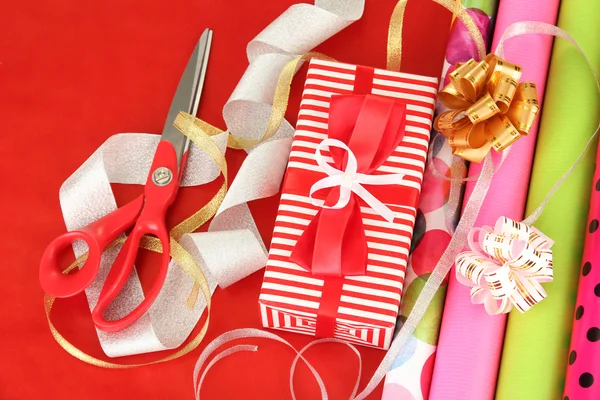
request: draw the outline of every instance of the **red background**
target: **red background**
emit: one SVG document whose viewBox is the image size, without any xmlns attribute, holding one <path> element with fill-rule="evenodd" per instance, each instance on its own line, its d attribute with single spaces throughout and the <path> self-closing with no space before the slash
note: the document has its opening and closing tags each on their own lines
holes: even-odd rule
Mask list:
<svg viewBox="0 0 600 400">
<path fill-rule="evenodd" d="M 206 26 L 214 29 L 214 39 L 199 117 L 224 128 L 221 110 L 247 65 L 245 46 L 255 35 L 296 0 L 188 0 L 20 1 L 4 0 L 0 20 L 0 214 L 2 269 L 0 280 L 0 399 L 132 399 L 193 399 L 192 370 L 201 349 L 169 363 L 126 370 L 103 369 L 83 363 L 63 351 L 50 334 L 43 310 L 43 294 L 38 284 L 38 262 L 46 244 L 65 230 L 58 202 L 60 184 L 110 136 L 120 132 L 160 132 L 177 82 L 195 43 Z M 257 353 L 241 353 L 220 362 L 210 372 L 202 391 L 203 399 L 288 399 L 288 369 L 294 354 L 278 343 L 253 340 L 262 349 Z M 428 0 L 410 0 L 405 23 L 403 71 L 439 76 L 450 20 L 449 13 Z M 341 61 L 384 67 L 388 22 L 396 0 L 367 0 L 364 17 L 317 49 Z M 257 303 L 262 271 L 214 295 L 210 328 L 201 348 L 219 334 L 239 327 L 259 327 Z M 355 356 L 344 346 L 327 343 L 310 350 L 306 355 L 320 370 L 333 400 L 348 398 L 357 372 Z M 65 337 L 91 355 L 105 359 L 98 345 L 84 295 L 58 302 L 53 312 L 54 321 Z M 202 206 L 219 187 L 218 181 L 204 187 L 183 189 L 167 220 L 171 226 Z M 264 239 L 269 241 L 278 199 L 272 198 L 250 204 Z M 295 379 L 298 399 L 318 399 L 318 389 L 305 367 L 301 366 Z M 366 384 L 385 352 L 361 347 L 364 366 L 361 388 Z M 288 117 L 294 123 L 304 74 L 303 68 L 294 84 Z M 139 193 L 141 187 L 114 186 L 115 194 L 120 205 Z M 240 166 L 244 152 L 227 151 L 231 178 Z M 313 339 L 306 336 L 281 333 L 298 348 Z M 121 362 L 149 361 L 164 353 L 115 360 Z M 381 384 L 370 398 L 381 398 Z M 142 281 L 152 279 L 142 271 Z"/>
</svg>

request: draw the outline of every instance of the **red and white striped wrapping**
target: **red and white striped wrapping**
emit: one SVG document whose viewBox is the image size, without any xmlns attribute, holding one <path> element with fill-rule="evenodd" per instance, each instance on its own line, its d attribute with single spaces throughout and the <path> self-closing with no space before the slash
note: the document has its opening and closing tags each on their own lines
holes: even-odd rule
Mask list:
<svg viewBox="0 0 600 400">
<path fill-rule="evenodd" d="M 385 203 L 396 215 L 393 223 L 387 222 L 361 201 L 361 209 L 367 240 L 368 258 L 366 275 L 332 279 L 315 277 L 299 266 L 288 260 L 297 240 L 318 210 L 310 201 L 308 191 L 302 195 L 291 193 L 284 180 L 281 199 L 259 301 L 259 307 L 263 326 L 310 335 L 314 335 L 320 307 L 329 285 L 340 285 L 334 336 L 357 344 L 387 349 L 391 341 L 398 313 L 415 219 L 418 199 L 410 205 L 406 199 L 398 198 L 397 204 Z M 401 99 L 407 104 L 406 132 L 402 142 L 387 160 L 375 173 L 405 173 L 404 185 L 420 191 L 425 166 L 438 83 L 438 79 L 313 59 L 310 63 L 301 103 L 297 125 L 286 174 L 295 169 L 321 172 L 315 158 L 315 149 L 322 140 L 326 139 L 330 98 L 333 94 L 369 93 Z"/>
</svg>

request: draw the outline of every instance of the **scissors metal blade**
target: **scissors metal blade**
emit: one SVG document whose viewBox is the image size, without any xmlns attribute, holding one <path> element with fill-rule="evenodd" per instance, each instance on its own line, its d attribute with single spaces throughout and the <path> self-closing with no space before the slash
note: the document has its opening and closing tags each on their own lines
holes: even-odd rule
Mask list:
<svg viewBox="0 0 600 400">
<path fill-rule="evenodd" d="M 203 33 L 192 54 L 181 78 L 176 92 L 170 107 L 161 138 L 161 140 L 166 140 L 172 143 L 176 151 L 179 170 L 177 175 L 181 176 L 183 154 L 188 150 L 189 144 L 189 139 L 178 130 L 173 124 L 179 112 L 183 111 L 195 116 L 197 112 L 205 77 L 212 37 L 212 30 L 206 29 Z"/>
</svg>

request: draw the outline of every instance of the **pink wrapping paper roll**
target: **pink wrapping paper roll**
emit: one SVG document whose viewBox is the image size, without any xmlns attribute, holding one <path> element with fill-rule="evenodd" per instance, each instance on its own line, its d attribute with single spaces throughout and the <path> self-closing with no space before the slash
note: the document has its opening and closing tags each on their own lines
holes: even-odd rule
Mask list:
<svg viewBox="0 0 600 400">
<path fill-rule="evenodd" d="M 471 304 L 469 289 L 456 281 L 454 267 L 450 276 L 430 394 L 430 400 L 486 400 L 494 397 L 506 321 L 506 315 L 489 316 L 482 305 Z M 523 218 L 538 126 L 537 122 L 530 135 L 521 139 L 512 146 L 509 156 L 493 180 L 475 226 L 494 225 L 498 217 L 503 216 L 519 221 Z M 532 81 L 536 83 L 540 101 L 543 97 L 551 51 L 552 37 L 538 35 L 525 35 L 506 42 L 506 59 L 521 66 L 523 70 L 522 81 Z M 494 37 L 493 50 L 507 26 L 515 22 L 533 20 L 556 24 L 560 0 L 503 0 L 500 4 Z M 480 173 L 481 164 L 470 164 L 469 177 Z M 471 182 L 466 188 L 464 205 L 475 185 Z"/>
<path fill-rule="evenodd" d="M 596 159 L 596 168 L 592 185 L 592 191 L 585 244 L 577 297 L 568 363 L 564 395 L 564 399 L 577 400 L 591 400 L 600 399 L 600 258 L 600 231 L 599 227 L 600 215 L 600 151 Z"/>
<path fill-rule="evenodd" d="M 452 233 L 460 216 L 457 209 L 460 205 L 450 200 L 452 191 L 450 182 L 436 178 L 431 168 L 426 168 L 415 226 L 415 231 L 405 280 L 398 327 L 406 320 L 433 269 L 441 257 L 451 239 Z M 447 285 L 447 280 L 437 291 L 422 320 L 387 374 L 383 393 L 382 400 L 427 400 L 429 393 Z M 443 81 L 449 80 L 450 68 L 458 62 L 464 62 L 477 55 L 477 49 L 460 20 L 455 20 L 449 36 L 444 65 Z M 492 26 L 499 0 L 465 0 L 462 5 L 476 22 L 487 45 L 491 45 L 493 31 Z M 433 146 L 432 157 L 437 170 L 449 176 L 454 161 L 464 167 L 464 162 L 453 156 L 451 147 L 447 141 L 436 141 L 432 139 Z M 462 196 L 462 185 L 455 185 L 458 193 Z M 446 110 L 438 101 L 437 112 Z M 454 213 L 453 220 L 446 219 L 449 212 Z M 461 169 L 461 177 L 466 176 L 466 167 Z M 440 134 L 433 130 L 432 137 Z"/>
</svg>

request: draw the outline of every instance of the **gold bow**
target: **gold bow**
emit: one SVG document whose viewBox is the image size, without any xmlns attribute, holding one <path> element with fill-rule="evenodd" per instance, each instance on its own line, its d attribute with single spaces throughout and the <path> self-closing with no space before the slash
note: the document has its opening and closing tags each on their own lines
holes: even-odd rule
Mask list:
<svg viewBox="0 0 600 400">
<path fill-rule="evenodd" d="M 493 54 L 489 54 L 482 62 L 476 62 L 473 58 L 465 63 L 458 63 L 456 69 L 450 75 L 451 82 L 439 92 L 439 99 L 449 110 L 439 115 L 435 121 L 435 129 L 448 138 L 454 154 L 466 160 L 478 163 L 482 161 L 491 148 L 501 152 L 521 137 L 529 134 L 539 110 L 536 87 L 532 81 L 519 83 L 522 73 L 521 67 L 501 59 Z"/>
</svg>

